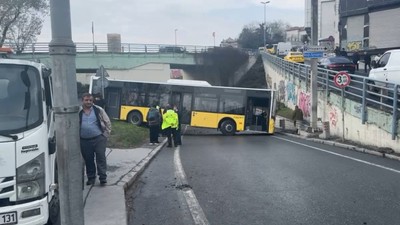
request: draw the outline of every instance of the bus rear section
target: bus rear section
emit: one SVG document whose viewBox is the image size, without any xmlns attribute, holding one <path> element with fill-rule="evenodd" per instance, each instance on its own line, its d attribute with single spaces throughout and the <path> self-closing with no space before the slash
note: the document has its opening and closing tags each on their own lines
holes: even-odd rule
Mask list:
<svg viewBox="0 0 400 225">
<path fill-rule="evenodd" d="M 0 59 L 0 224 L 43 224 L 57 221 L 59 209 L 55 169 L 55 146 L 53 142 L 54 131 L 52 127 L 53 115 L 51 111 L 50 81 L 49 72 L 41 64 L 20 60 Z"/>
</svg>

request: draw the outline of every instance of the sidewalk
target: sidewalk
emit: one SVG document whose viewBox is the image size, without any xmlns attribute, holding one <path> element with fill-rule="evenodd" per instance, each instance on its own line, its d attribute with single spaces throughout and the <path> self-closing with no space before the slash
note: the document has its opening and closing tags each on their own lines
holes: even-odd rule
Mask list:
<svg viewBox="0 0 400 225">
<path fill-rule="evenodd" d="M 108 184 L 101 187 L 97 178 L 95 186 L 88 186 L 84 185 L 83 195 L 84 207 L 85 225 L 127 225 L 127 212 L 125 202 L 125 192 L 130 185 L 135 181 L 136 177 L 140 175 L 151 160 L 162 148 L 166 142 L 166 138 L 158 145 L 146 145 L 133 149 L 107 149 L 106 151 L 108 168 L 107 175 Z M 86 177 L 84 181 L 86 184 Z"/>
<path fill-rule="evenodd" d="M 276 122 L 275 127 L 276 133 L 278 133 L 293 137 L 300 138 L 319 143 L 343 148 L 364 153 L 378 156 L 388 158 L 395 160 L 400 161 L 400 156 L 397 154 L 393 154 L 385 149 L 374 149 L 359 145 L 351 143 L 346 143 L 339 141 L 336 137 L 336 139 L 331 138 L 325 139 L 319 137 L 319 133 L 311 133 L 304 130 L 300 130 L 297 135 L 296 129 L 293 125 L 293 121 L 289 119 L 280 116 L 276 116 Z M 279 120 L 284 120 L 285 127 L 281 129 Z M 317 127 L 322 131 L 322 124 L 318 123 Z"/>
</svg>

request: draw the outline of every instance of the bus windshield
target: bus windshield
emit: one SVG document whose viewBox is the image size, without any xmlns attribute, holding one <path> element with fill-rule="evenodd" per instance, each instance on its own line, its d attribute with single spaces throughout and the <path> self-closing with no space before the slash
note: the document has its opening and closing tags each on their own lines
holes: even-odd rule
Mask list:
<svg viewBox="0 0 400 225">
<path fill-rule="evenodd" d="M 41 103 L 42 102 L 39 71 L 35 67 L 23 65 L 5 64 L 0 64 L 0 134 L 5 135 L 15 133 L 22 132 L 37 126 L 42 123 L 43 119 Z"/>
</svg>

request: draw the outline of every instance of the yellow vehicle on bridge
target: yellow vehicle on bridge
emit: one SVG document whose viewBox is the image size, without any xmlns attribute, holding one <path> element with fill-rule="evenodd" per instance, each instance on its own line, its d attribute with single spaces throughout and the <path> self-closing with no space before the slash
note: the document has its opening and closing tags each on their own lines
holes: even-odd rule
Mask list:
<svg viewBox="0 0 400 225">
<path fill-rule="evenodd" d="M 304 56 L 302 52 L 296 52 L 290 51 L 284 58 L 284 60 L 290 61 L 291 62 L 300 63 L 304 63 Z"/>
<path fill-rule="evenodd" d="M 266 47 L 267 51 L 269 54 L 274 54 L 272 55 L 276 54 L 277 44 L 272 44 L 274 45 L 268 45 L 270 46 Z"/>
</svg>

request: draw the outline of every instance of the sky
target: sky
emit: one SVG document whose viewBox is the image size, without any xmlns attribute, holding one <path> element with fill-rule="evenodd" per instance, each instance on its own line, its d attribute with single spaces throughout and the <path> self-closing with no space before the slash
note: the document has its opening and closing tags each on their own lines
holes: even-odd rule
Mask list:
<svg viewBox="0 0 400 225">
<path fill-rule="evenodd" d="M 232 38 L 237 38 L 245 25 L 264 23 L 264 6 L 260 0 L 166 0 L 162 1 L 148 0 L 70 0 L 72 33 L 72 39 L 75 43 L 82 42 L 92 42 L 92 21 L 94 25 L 94 39 L 96 43 L 107 43 L 107 33 L 117 33 L 121 35 L 121 42 L 126 43 L 149 44 L 175 44 L 175 36 L 178 45 L 214 46 L 213 32 L 215 32 L 215 42 L 217 46 L 223 39 Z M 270 0 L 270 3 L 266 4 L 266 23 L 280 20 L 293 26 L 304 26 L 304 0 Z M 38 38 L 38 42 L 51 42 L 51 20 L 49 15 L 45 20 L 41 34 Z"/>
</svg>

